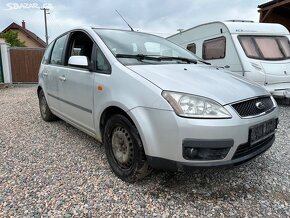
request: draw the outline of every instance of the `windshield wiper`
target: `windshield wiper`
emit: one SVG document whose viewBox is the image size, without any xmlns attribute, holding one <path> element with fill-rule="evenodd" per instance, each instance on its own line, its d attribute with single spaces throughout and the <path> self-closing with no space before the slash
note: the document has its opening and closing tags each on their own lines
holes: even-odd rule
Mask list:
<svg viewBox="0 0 290 218">
<path fill-rule="evenodd" d="M 184 57 L 180 57 L 162 56 L 156 56 L 150 55 L 138 54 L 134 55 L 128 54 L 116 54 L 116 58 L 134 58 L 138 60 L 144 60 L 144 59 L 148 60 L 159 61 L 159 62 L 164 60 L 165 61 L 169 61 L 178 60 L 189 63 L 193 63 L 196 64 L 198 60 L 185 58 Z"/>
<path fill-rule="evenodd" d="M 207 65 L 211 65 L 212 64 L 203 60 L 198 59 L 197 61 L 198 61 Z"/>
<path fill-rule="evenodd" d="M 155 57 L 150 56 L 142 54 L 130 55 L 132 54 L 116 54 L 115 57 L 118 58 L 131 58 L 139 60 L 145 60 L 143 59 L 150 60 L 159 61 L 159 59 Z"/>
<path fill-rule="evenodd" d="M 178 60 L 183 61 L 188 63 L 192 63 L 196 64 L 197 62 L 197 60 L 193 59 L 192 59 L 181 57 L 165 56 L 159 56 L 158 58 L 161 60 L 167 60 L 169 61 L 174 60 Z"/>
</svg>

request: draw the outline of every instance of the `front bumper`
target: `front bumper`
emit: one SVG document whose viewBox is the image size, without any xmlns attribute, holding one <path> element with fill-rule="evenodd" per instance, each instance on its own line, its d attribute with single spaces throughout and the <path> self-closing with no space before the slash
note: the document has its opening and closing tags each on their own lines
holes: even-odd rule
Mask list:
<svg viewBox="0 0 290 218">
<path fill-rule="evenodd" d="M 241 119 L 231 106 L 226 106 L 226 109 L 232 114 L 232 119 L 194 119 L 179 117 L 172 111 L 161 110 L 148 108 L 138 107 L 128 112 L 131 118 L 132 118 L 139 132 L 149 164 L 154 168 L 177 169 L 179 170 L 190 167 L 207 167 L 233 165 L 243 163 L 257 156 L 270 148 L 274 141 L 274 135 L 269 141 L 263 141 L 263 145 L 249 153 L 244 154 L 242 157 L 235 158 L 235 154 L 239 146 L 247 144 L 249 140 L 249 128 L 269 120 L 278 118 L 278 110 L 277 108 L 271 112 L 262 116 L 246 119 Z M 205 141 L 223 141 L 232 142 L 227 153 L 222 159 L 196 160 L 189 160 L 184 157 L 183 141 L 186 139 Z"/>
<path fill-rule="evenodd" d="M 163 158 L 147 156 L 147 159 L 150 166 L 156 169 L 164 169 L 174 171 L 187 171 L 193 168 L 203 168 L 222 167 L 226 167 L 237 166 L 245 163 L 255 158 L 260 155 L 266 151 L 271 147 L 274 142 L 275 138 L 274 134 L 269 140 L 265 141 L 261 146 L 254 151 L 249 154 L 246 155 L 235 159 L 222 161 L 218 162 L 209 162 L 205 161 L 201 162 L 182 162 L 165 159 Z"/>
</svg>

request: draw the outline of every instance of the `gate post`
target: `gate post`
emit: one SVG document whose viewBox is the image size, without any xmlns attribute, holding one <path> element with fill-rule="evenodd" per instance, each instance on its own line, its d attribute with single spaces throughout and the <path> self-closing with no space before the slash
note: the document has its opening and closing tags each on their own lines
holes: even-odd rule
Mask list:
<svg viewBox="0 0 290 218">
<path fill-rule="evenodd" d="M 9 84 L 13 83 L 12 82 L 11 66 L 10 59 L 10 48 L 9 44 L 5 43 L 0 43 L 0 48 L 2 63 L 2 68 L 4 79 L 4 83 Z"/>
<path fill-rule="evenodd" d="M 4 79 L 2 66 L 2 62 L 1 49 L 0 50 L 0 84 L 3 83 L 4 83 Z"/>
</svg>

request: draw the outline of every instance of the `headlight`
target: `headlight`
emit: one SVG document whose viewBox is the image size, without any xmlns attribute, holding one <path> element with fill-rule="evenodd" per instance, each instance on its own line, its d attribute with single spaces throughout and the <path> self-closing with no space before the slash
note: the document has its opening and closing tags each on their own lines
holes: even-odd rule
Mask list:
<svg viewBox="0 0 290 218">
<path fill-rule="evenodd" d="M 162 91 L 162 96 L 167 100 L 174 110 L 176 114 L 182 116 L 186 117 L 199 118 L 231 118 L 230 114 L 223 106 L 216 102 L 210 99 L 198 96 L 187 94 L 175 92 L 166 91 Z"/>
</svg>

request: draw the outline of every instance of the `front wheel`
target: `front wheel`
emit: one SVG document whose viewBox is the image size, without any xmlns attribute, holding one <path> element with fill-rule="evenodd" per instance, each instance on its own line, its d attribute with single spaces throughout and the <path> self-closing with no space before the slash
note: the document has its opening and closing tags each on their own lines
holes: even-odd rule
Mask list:
<svg viewBox="0 0 290 218">
<path fill-rule="evenodd" d="M 43 90 L 40 90 L 39 95 L 38 93 L 39 100 L 39 104 L 40 112 L 41 116 L 44 121 L 49 122 L 57 120 L 57 117 L 53 114 L 52 114 L 51 110 L 50 110 L 45 97 Z"/>
<path fill-rule="evenodd" d="M 150 173 L 150 169 L 147 162 L 143 146 L 140 137 L 136 128 L 125 116 L 121 115 L 113 115 L 107 122 L 105 126 L 104 135 L 104 144 L 107 158 L 112 170 L 118 177 L 124 181 L 129 182 L 134 182 L 138 180 L 143 178 Z"/>
</svg>

